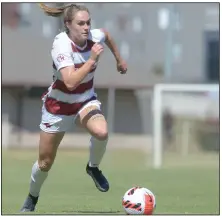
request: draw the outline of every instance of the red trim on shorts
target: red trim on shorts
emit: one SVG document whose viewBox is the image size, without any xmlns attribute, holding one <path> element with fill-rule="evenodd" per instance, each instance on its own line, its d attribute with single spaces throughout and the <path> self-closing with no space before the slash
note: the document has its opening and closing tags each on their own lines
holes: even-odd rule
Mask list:
<svg viewBox="0 0 222 216">
<path fill-rule="evenodd" d="M 85 101 L 80 103 L 76 103 L 70 104 L 59 101 L 53 98 L 47 97 L 46 101 L 45 102 L 45 107 L 48 112 L 52 114 L 63 115 L 68 115 L 66 116 L 72 115 L 76 115 L 83 106 L 87 103 L 93 100 L 96 100 L 96 97 L 94 96 L 89 99 Z"/>
</svg>

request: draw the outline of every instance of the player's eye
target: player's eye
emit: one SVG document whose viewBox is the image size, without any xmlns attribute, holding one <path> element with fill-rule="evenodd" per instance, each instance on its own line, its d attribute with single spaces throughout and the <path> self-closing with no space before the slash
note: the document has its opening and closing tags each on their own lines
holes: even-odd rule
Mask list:
<svg viewBox="0 0 222 216">
<path fill-rule="evenodd" d="M 81 26 L 82 26 L 86 23 L 84 22 L 79 22 L 78 24 Z"/>
<path fill-rule="evenodd" d="M 90 26 L 91 25 L 91 21 L 87 21 L 87 22 L 82 21 L 78 23 L 81 27 L 82 26 L 86 24 L 86 25 Z"/>
</svg>

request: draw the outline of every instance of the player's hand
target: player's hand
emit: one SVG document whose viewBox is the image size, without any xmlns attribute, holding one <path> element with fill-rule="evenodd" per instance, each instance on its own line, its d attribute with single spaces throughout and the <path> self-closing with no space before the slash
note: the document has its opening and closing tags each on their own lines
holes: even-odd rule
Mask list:
<svg viewBox="0 0 222 216">
<path fill-rule="evenodd" d="M 92 47 L 91 50 L 91 54 L 90 58 L 95 61 L 98 61 L 99 57 L 104 50 L 103 46 L 100 44 L 99 43 L 95 43 Z"/>
<path fill-rule="evenodd" d="M 122 74 L 126 74 L 127 70 L 127 66 L 126 62 L 122 59 L 118 61 L 117 62 L 117 71 L 121 73 Z"/>
</svg>

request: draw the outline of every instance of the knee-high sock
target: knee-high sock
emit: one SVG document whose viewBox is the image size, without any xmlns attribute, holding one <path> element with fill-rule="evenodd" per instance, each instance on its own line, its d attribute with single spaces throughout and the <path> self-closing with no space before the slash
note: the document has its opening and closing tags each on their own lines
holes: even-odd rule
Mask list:
<svg viewBox="0 0 222 216">
<path fill-rule="evenodd" d="M 41 171 L 38 164 L 38 161 L 36 161 L 32 168 L 31 179 L 30 186 L 30 190 L 29 192 L 32 196 L 37 197 L 39 196 L 40 190 L 46 178 L 47 178 L 48 172 Z"/>
<path fill-rule="evenodd" d="M 90 153 L 89 166 L 94 167 L 98 167 L 101 162 L 102 159 L 106 150 L 106 146 L 107 146 L 108 139 L 106 140 L 100 141 L 102 140 L 97 140 L 96 138 L 92 137 L 91 136 L 90 143 Z"/>
</svg>

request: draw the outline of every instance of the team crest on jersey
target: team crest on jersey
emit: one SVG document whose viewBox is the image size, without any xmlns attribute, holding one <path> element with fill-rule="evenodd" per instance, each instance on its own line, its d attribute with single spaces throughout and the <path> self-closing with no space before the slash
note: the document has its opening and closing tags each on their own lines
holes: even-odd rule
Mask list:
<svg viewBox="0 0 222 216">
<path fill-rule="evenodd" d="M 57 57 L 57 61 L 60 62 L 62 62 L 70 58 L 68 57 L 70 56 L 68 56 L 64 54 L 59 54 Z"/>
</svg>

